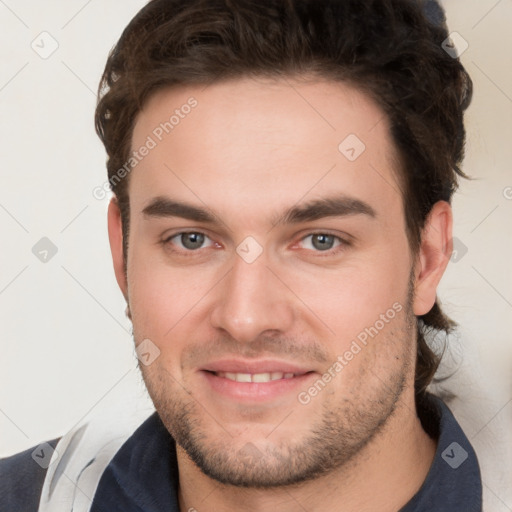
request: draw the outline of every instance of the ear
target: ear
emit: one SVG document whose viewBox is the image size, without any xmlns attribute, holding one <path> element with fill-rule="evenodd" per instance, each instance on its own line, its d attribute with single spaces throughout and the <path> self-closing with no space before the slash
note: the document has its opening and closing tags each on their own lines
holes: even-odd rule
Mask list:
<svg viewBox="0 0 512 512">
<path fill-rule="evenodd" d="M 109 203 L 108 212 L 108 230 L 109 240 L 113 262 L 114 269 L 117 282 L 125 298 L 128 303 L 127 284 L 123 255 L 123 238 L 121 216 L 117 200 L 114 196 Z"/>
<path fill-rule="evenodd" d="M 415 267 L 415 295 L 413 305 L 414 315 L 419 316 L 428 313 L 435 303 L 437 287 L 448 264 L 453 250 L 452 233 L 453 220 L 451 206 L 445 201 L 439 201 L 433 207 L 427 219 L 423 230 L 420 248 Z"/>
</svg>

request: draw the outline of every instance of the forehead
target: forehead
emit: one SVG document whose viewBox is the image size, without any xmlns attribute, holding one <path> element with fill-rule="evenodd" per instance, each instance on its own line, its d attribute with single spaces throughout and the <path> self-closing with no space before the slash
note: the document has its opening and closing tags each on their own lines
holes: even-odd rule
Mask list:
<svg viewBox="0 0 512 512">
<path fill-rule="evenodd" d="M 153 95 L 139 114 L 133 131 L 132 150 L 136 151 L 145 146 L 152 147 L 137 163 L 131 174 L 129 190 L 131 205 L 140 211 L 150 196 L 166 194 L 185 195 L 194 202 L 201 200 L 213 209 L 231 207 L 248 212 L 252 203 L 259 202 L 262 206 L 311 199 L 336 191 L 362 197 L 367 201 L 402 204 L 395 169 L 394 147 L 390 139 L 387 119 L 378 105 L 362 92 L 344 83 L 316 80 L 244 78 L 216 83 L 208 86 L 182 86 L 161 91 Z"/>
</svg>

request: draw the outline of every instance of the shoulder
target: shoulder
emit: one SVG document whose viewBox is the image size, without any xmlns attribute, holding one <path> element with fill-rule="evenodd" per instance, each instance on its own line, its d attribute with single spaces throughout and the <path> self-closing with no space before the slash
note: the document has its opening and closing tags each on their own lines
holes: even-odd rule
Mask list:
<svg viewBox="0 0 512 512">
<path fill-rule="evenodd" d="M 18 512 L 22 511 L 27 512 L 37 511 L 41 492 L 46 474 L 47 464 L 46 462 L 49 456 L 43 450 L 52 451 L 55 447 L 59 439 L 55 439 L 50 441 L 9 457 L 0 459 L 0 509 L 4 512 Z"/>
</svg>

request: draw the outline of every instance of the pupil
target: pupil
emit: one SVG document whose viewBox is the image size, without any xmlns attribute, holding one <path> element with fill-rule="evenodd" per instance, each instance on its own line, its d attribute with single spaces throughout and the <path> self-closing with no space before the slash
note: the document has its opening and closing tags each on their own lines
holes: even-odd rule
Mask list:
<svg viewBox="0 0 512 512">
<path fill-rule="evenodd" d="M 312 239 L 313 245 L 316 249 L 322 250 L 326 250 L 331 249 L 334 241 L 334 236 L 330 235 L 320 234 L 318 235 L 314 235 Z"/>
<path fill-rule="evenodd" d="M 184 247 L 188 249 L 196 249 L 201 247 L 204 242 L 204 235 L 199 233 L 186 233 L 181 236 L 181 240 Z"/>
</svg>

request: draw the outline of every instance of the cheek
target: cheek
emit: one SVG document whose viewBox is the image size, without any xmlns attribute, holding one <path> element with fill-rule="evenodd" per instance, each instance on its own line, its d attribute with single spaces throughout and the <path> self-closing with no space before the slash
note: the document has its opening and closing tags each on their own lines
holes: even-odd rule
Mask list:
<svg viewBox="0 0 512 512">
<path fill-rule="evenodd" d="M 212 304 L 216 284 L 221 282 L 226 269 L 211 265 L 182 267 L 171 266 L 158 252 L 141 245 L 137 247 L 133 246 L 128 265 L 128 286 L 134 338 L 137 344 L 148 337 L 160 350 L 160 356 L 150 368 L 143 368 L 148 380 L 168 379 L 181 381 L 185 378 L 182 357 L 191 344 L 210 339 L 212 335 L 210 320 Z"/>
<path fill-rule="evenodd" d="M 351 326 L 360 328 L 373 323 L 397 302 L 404 307 L 408 297 L 409 277 L 410 270 L 407 261 L 382 255 L 369 256 L 354 262 L 348 266 L 342 266 L 327 273 L 322 272 L 317 275 L 302 276 L 294 280 L 297 285 L 297 295 L 323 320 L 338 334 L 345 333 Z"/>
<path fill-rule="evenodd" d="M 156 260 L 151 253 L 137 248 L 133 248 L 128 265 L 128 289 L 134 332 L 137 342 L 140 338 L 149 337 L 158 345 L 163 345 L 173 332 L 199 308 L 207 290 L 204 283 L 208 281 L 204 274 L 190 269 L 177 269 Z"/>
<path fill-rule="evenodd" d="M 326 371 L 336 375 L 330 388 L 330 394 L 335 401 L 339 395 L 348 396 L 355 400 L 359 397 L 363 399 L 372 394 L 377 394 L 379 390 L 402 377 L 406 378 L 407 369 L 414 356 L 413 351 L 414 330 L 408 313 L 407 294 L 404 290 L 400 299 L 393 301 L 393 297 L 381 297 L 381 305 L 369 307 L 361 298 L 350 303 L 345 310 L 338 313 L 337 323 L 331 323 L 336 334 L 330 346 L 333 362 Z"/>
</svg>

